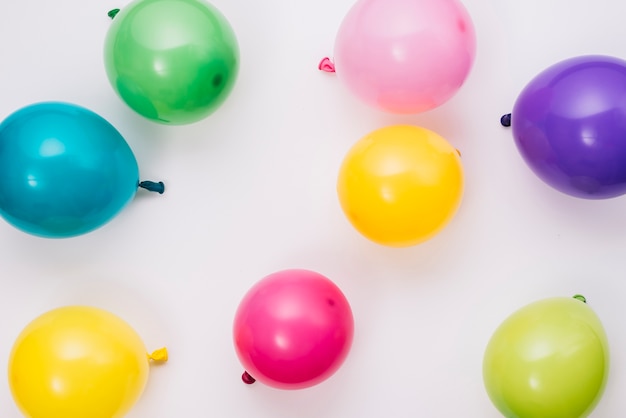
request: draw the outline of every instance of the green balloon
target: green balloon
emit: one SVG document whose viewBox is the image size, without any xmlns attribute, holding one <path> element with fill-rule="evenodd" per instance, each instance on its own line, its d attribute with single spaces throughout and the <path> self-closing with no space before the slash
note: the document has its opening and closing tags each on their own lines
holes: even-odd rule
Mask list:
<svg viewBox="0 0 626 418">
<path fill-rule="evenodd" d="M 483 376 L 486 389 L 492 402 L 506 418 L 575 418 L 588 416 L 601 398 L 607 380 L 609 364 L 609 355 L 607 338 L 599 317 L 584 303 L 584 298 L 578 296 L 574 298 L 551 298 L 535 302 L 520 309 L 507 318 L 494 333 L 486 348 L 483 364 Z"/>
<path fill-rule="evenodd" d="M 239 51 L 235 34 L 225 17 L 213 6 L 201 0 L 135 0 L 115 15 L 105 40 L 104 59 L 107 76 L 116 93 L 134 110 L 145 117 L 161 123 L 178 125 L 196 122 L 208 116 L 222 104 L 233 88 L 239 70 Z"/>
</svg>

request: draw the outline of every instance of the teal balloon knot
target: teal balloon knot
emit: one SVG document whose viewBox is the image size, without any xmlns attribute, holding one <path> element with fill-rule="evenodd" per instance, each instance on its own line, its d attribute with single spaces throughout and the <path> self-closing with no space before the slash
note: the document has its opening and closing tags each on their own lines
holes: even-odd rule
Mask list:
<svg viewBox="0 0 626 418">
<path fill-rule="evenodd" d="M 586 299 L 583 295 L 577 294 L 573 296 L 573 298 L 579 300 L 584 303 L 587 303 Z"/>
<path fill-rule="evenodd" d="M 120 9 L 118 8 L 110 10 L 107 14 L 111 19 L 115 18 L 115 16 L 119 13 Z"/>
<path fill-rule="evenodd" d="M 165 190 L 164 182 L 141 181 L 138 186 L 152 192 L 156 192 L 160 194 L 163 194 Z"/>
</svg>

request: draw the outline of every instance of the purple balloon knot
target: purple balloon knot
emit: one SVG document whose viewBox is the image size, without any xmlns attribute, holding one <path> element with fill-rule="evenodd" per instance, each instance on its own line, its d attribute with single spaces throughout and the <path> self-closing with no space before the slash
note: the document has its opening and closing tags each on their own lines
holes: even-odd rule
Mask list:
<svg viewBox="0 0 626 418">
<path fill-rule="evenodd" d="M 334 73 L 335 71 L 335 67 L 332 61 L 328 57 L 324 57 L 320 62 L 318 66 L 318 69 L 325 72 Z"/>
<path fill-rule="evenodd" d="M 252 384 L 256 382 L 256 379 L 251 376 L 247 371 L 244 371 L 244 372 L 241 377 L 243 382 L 248 385 Z"/>
<path fill-rule="evenodd" d="M 510 127 L 511 125 L 511 114 L 509 113 L 510 114 L 506 114 L 501 117 L 500 122 L 503 125 L 501 126 Z"/>
</svg>

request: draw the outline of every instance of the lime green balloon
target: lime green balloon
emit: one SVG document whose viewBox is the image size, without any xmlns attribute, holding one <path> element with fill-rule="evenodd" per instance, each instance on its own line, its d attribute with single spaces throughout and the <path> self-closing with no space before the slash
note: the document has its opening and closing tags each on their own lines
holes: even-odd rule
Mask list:
<svg viewBox="0 0 626 418">
<path fill-rule="evenodd" d="M 178 125 L 196 122 L 213 113 L 225 100 L 233 88 L 239 69 L 239 49 L 235 34 L 225 17 L 213 6 L 201 0 L 135 0 L 119 12 L 114 18 L 105 40 L 104 55 L 105 68 L 110 83 L 119 96 L 134 110 L 145 117 L 161 123 Z"/>
<path fill-rule="evenodd" d="M 601 398 L 608 377 L 609 355 L 607 338 L 600 320 L 583 299 L 558 297 L 542 300 L 526 306 L 515 312 L 500 325 L 489 342 L 484 355 L 483 370 L 484 383 L 490 398 L 499 411 L 507 418 L 576 418 L 588 416 Z"/>
</svg>

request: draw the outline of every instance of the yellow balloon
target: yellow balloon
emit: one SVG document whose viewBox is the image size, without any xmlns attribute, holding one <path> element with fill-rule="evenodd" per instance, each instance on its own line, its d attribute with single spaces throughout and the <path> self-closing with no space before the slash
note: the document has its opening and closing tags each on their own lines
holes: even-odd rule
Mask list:
<svg viewBox="0 0 626 418">
<path fill-rule="evenodd" d="M 148 377 L 150 360 L 167 361 L 166 349 L 157 350 L 154 355 L 148 355 L 141 339 L 127 323 L 111 313 L 94 307 L 78 306 L 68 306 L 49 311 L 28 324 L 18 337 L 12 349 L 9 364 L 9 383 L 14 400 L 25 416 L 32 418 L 121 418 L 128 412 L 142 393 Z"/>
<path fill-rule="evenodd" d="M 337 188 L 340 204 L 347 218 L 362 235 L 379 244 L 396 247 L 412 246 L 430 239 L 449 223 L 457 211 L 462 198 L 464 186 L 463 170 L 459 154 L 445 139 L 434 132 L 420 127 L 405 125 L 397 125 L 380 129 L 370 133 L 356 143 L 345 157 L 338 178 Z"/>
</svg>

